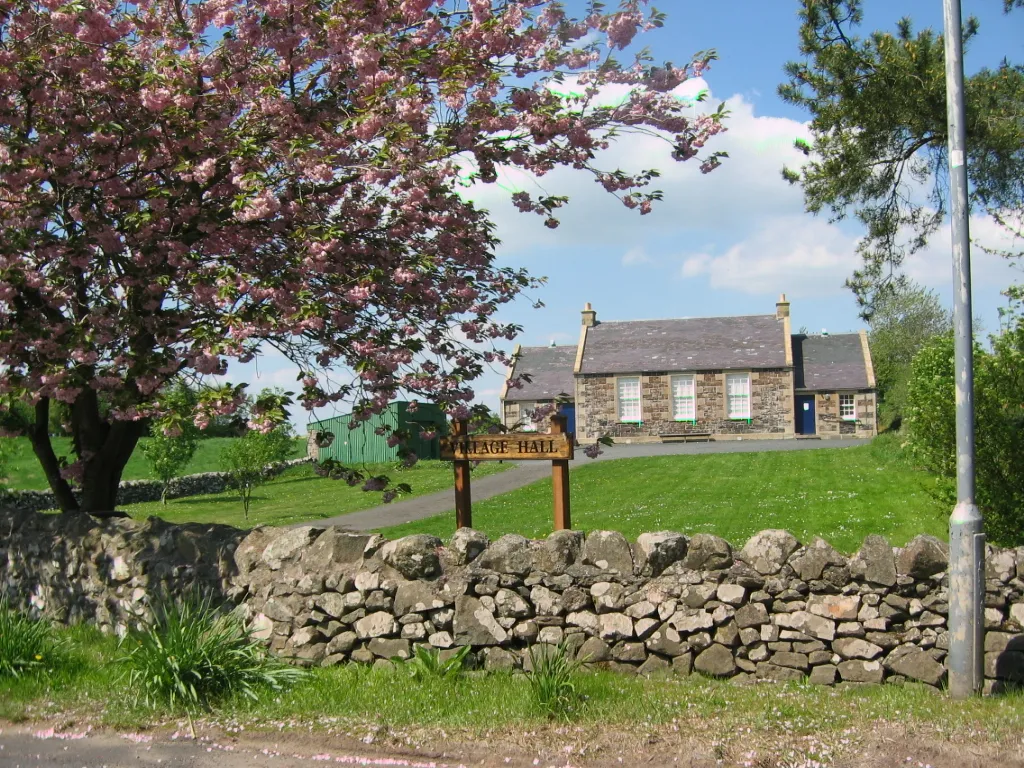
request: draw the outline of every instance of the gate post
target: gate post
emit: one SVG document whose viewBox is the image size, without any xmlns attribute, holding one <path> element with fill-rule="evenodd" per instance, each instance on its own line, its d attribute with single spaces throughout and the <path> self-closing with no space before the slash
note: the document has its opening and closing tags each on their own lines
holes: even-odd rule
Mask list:
<svg viewBox="0 0 1024 768">
<path fill-rule="evenodd" d="M 569 461 L 565 459 L 553 459 L 552 464 L 552 473 L 554 504 L 554 530 L 571 530 L 569 471 Z M 566 434 L 567 417 L 558 413 L 550 418 L 551 427 L 550 434 Z"/>
</svg>

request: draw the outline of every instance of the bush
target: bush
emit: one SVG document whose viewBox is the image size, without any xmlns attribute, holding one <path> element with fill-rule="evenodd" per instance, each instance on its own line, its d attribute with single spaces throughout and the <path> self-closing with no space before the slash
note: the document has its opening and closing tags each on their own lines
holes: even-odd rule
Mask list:
<svg viewBox="0 0 1024 768">
<path fill-rule="evenodd" d="M 583 660 L 574 658 L 564 641 L 557 646 L 544 646 L 531 648 L 529 653 L 532 669 L 526 673 L 535 701 L 541 710 L 550 717 L 569 720 L 578 710 L 584 699 L 576 688 L 574 680 Z"/>
<path fill-rule="evenodd" d="M 294 449 L 292 438 L 286 426 L 263 433 L 253 430 L 227 446 L 221 454 L 221 461 L 224 471 L 229 474 L 228 485 L 237 492 L 242 503 L 245 517 L 247 520 L 254 490 L 268 481 L 274 474 L 275 466 L 286 460 Z"/>
<path fill-rule="evenodd" d="M 1020 457 L 1024 455 L 1024 326 L 1019 324 L 992 339 L 992 352 L 987 352 L 975 345 L 975 378 L 976 500 L 983 513 L 987 537 L 994 545 L 1013 546 L 1024 544 L 1024 478 Z M 952 509 L 956 499 L 955 376 L 953 338 L 947 335 L 928 344 L 914 359 L 908 391 L 908 405 L 905 423 L 910 451 L 915 461 L 936 475 L 935 495 Z"/>
<path fill-rule="evenodd" d="M 406 664 L 409 668 L 411 677 L 419 683 L 429 679 L 438 679 L 446 681 L 451 681 L 459 677 L 462 673 L 465 660 L 471 649 L 468 645 L 460 649 L 448 659 L 442 661 L 439 650 L 425 646 L 419 646 L 416 650 L 414 655 Z"/>
<path fill-rule="evenodd" d="M 62 654 L 51 624 L 45 620 L 33 620 L 9 608 L 7 597 L 0 598 L 0 679 L 13 677 L 17 678 L 30 674 L 52 671 L 61 662 Z"/>
<path fill-rule="evenodd" d="M 304 678 L 305 672 L 270 656 L 262 645 L 254 639 L 237 615 L 218 612 L 208 597 L 201 598 L 191 595 L 180 601 L 167 601 L 154 606 L 154 618 L 140 629 L 129 631 L 122 644 L 128 649 L 121 662 L 127 666 L 126 681 L 138 701 L 152 708 L 182 709 L 191 714 L 200 709 L 210 710 L 220 700 L 237 694 L 256 701 L 262 689 L 279 690 Z"/>
</svg>

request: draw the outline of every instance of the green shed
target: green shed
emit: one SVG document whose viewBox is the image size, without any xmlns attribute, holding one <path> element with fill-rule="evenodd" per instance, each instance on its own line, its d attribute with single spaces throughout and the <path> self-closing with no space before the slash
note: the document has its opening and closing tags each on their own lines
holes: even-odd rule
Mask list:
<svg viewBox="0 0 1024 768">
<path fill-rule="evenodd" d="M 335 438 L 329 446 L 318 448 L 318 460 L 333 459 L 341 463 L 385 463 L 398 460 L 398 447 L 388 446 L 388 437 L 393 431 L 406 430 L 415 435 L 407 446 L 421 459 L 440 459 L 440 439 L 436 437 L 429 441 L 421 439 L 417 436 L 421 428 L 434 428 L 439 435 L 448 434 L 447 420 L 442 410 L 434 404 L 418 403 L 412 410 L 408 402 L 400 401 L 391 404 L 387 410 L 361 423 L 354 429 L 350 429 L 351 414 L 308 423 L 309 432 L 332 432 Z M 375 432 L 382 426 L 391 427 L 385 434 L 379 435 Z"/>
</svg>

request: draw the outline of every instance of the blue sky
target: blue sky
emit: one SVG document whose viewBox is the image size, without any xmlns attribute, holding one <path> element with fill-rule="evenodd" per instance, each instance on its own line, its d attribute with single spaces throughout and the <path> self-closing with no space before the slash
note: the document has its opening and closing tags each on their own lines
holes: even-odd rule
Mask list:
<svg viewBox="0 0 1024 768">
<path fill-rule="evenodd" d="M 666 147 L 654 141 L 624 139 L 608 153 L 613 161 L 632 168 L 657 167 L 665 173 L 657 185 L 666 195 L 653 213 L 643 218 L 623 207 L 584 175 L 556 172 L 544 178 L 544 190 L 573 197 L 557 230 L 545 229 L 539 217 L 517 213 L 507 201 L 507 192 L 492 186 L 473 195 L 491 210 L 503 242 L 498 257 L 505 264 L 525 267 L 549 282 L 532 296 L 546 303 L 539 311 L 524 299 L 501 315 L 524 326 L 520 344 L 576 343 L 583 304 L 591 301 L 600 319 L 610 320 L 770 313 L 781 290 L 791 299 L 794 328 L 839 332 L 862 327 L 853 296 L 842 284 L 859 262 L 854 250 L 860 232 L 855 224 L 834 225 L 804 212 L 801 191 L 781 179 L 782 165 L 798 165 L 802 156 L 791 147 L 794 139 L 806 135 L 807 114 L 782 102 L 775 93 L 787 61 L 798 57 L 798 3 L 793 0 L 734 0 L 728 3 L 696 3 L 685 0 L 661 0 L 654 4 L 669 15 L 666 26 L 640 38 L 658 60 L 686 61 L 698 50 L 715 48 L 720 56 L 705 77 L 714 104 L 726 100 L 732 112 L 727 131 L 713 145 L 732 155 L 719 170 L 702 177 L 695 165 L 674 163 Z M 963 0 L 963 13 L 981 19 L 981 34 L 965 59 L 968 71 L 997 64 L 1002 57 L 1024 61 L 1024 11 L 1002 15 L 1002 0 Z M 989 331 L 996 329 L 1001 289 L 1021 278 L 1004 261 L 975 249 L 973 266 L 975 313 Z M 865 0 L 865 30 L 892 29 L 902 15 L 913 18 L 916 27 L 942 28 L 942 0 Z M 926 251 L 907 262 L 909 274 L 951 302 L 949 229 L 939 232 Z M 258 377 L 250 367 L 237 367 L 230 379 L 251 381 L 251 391 L 270 384 L 293 385 L 295 372 L 284 360 L 267 358 Z M 478 383 L 479 400 L 495 407 L 504 371 L 494 370 Z M 985 221 L 974 221 L 974 235 L 996 243 L 1000 234 Z M 506 179 L 509 184 L 529 189 L 529 181 Z"/>
</svg>

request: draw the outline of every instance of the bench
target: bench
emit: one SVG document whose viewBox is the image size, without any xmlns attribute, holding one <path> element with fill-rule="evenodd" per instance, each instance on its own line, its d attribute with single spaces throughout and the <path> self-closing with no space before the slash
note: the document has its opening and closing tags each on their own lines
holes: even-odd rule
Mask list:
<svg viewBox="0 0 1024 768">
<path fill-rule="evenodd" d="M 668 433 L 660 435 L 661 442 L 665 443 L 672 442 L 688 442 L 691 440 L 708 442 L 711 438 L 711 432 L 686 432 L 684 433 Z"/>
</svg>

